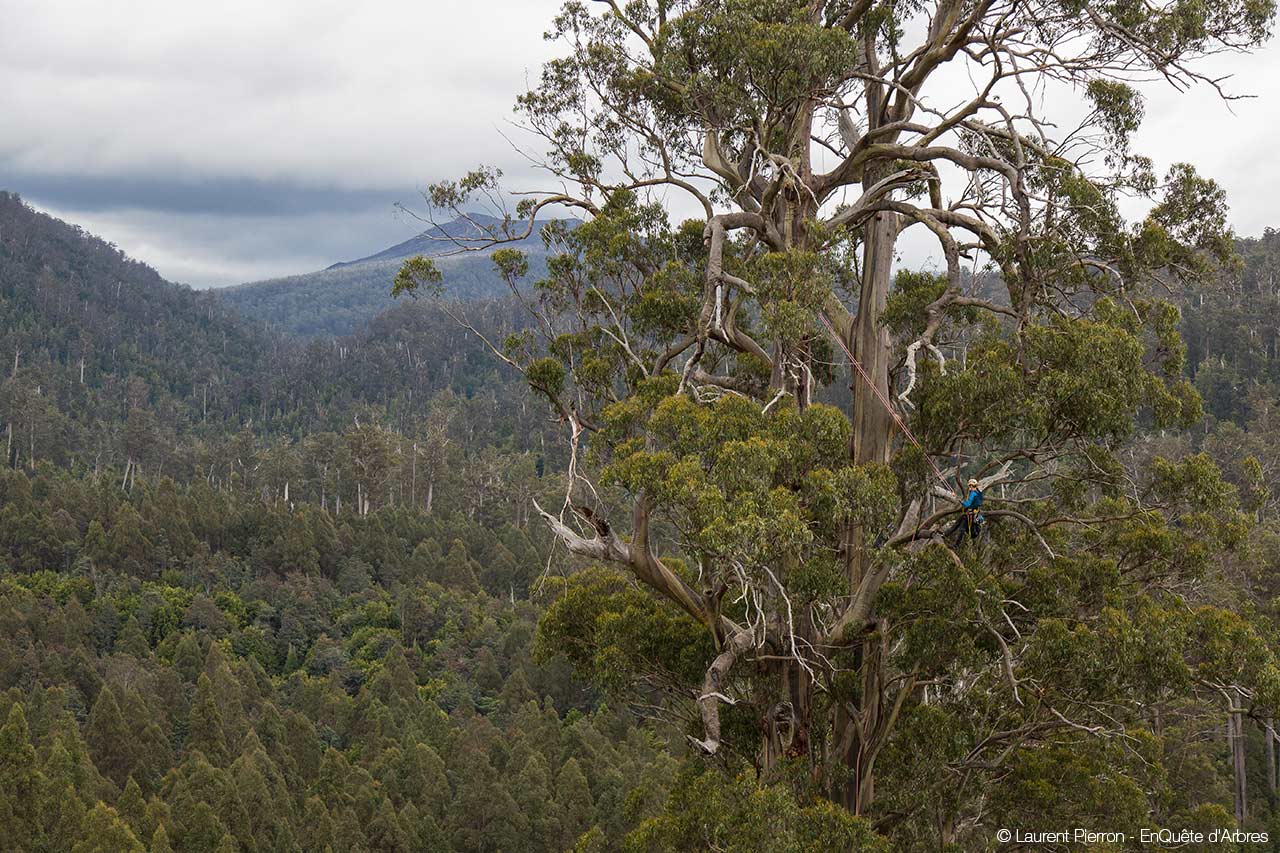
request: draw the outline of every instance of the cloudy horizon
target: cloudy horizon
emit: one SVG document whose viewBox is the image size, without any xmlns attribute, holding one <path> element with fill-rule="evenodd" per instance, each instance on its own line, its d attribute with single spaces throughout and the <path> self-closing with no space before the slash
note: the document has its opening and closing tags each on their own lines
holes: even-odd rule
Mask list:
<svg viewBox="0 0 1280 853">
<path fill-rule="evenodd" d="M 395 213 L 396 202 L 413 203 L 421 186 L 483 163 L 502 167 L 518 180 L 532 175 L 506 140 L 515 97 L 556 49 L 541 38 L 560 0 L 495 0 L 487 4 L 398 5 L 394 15 L 334 2 L 229 3 L 200 7 L 143 0 L 89 6 L 62 1 L 0 0 L 0 67 L 8 83 L 0 92 L 0 189 L 17 192 L 30 204 L 102 236 L 172 280 L 210 288 L 310 271 L 377 251 L 421 231 L 420 224 Z M 1280 221 L 1268 208 L 1270 190 L 1280 185 L 1280 166 L 1271 160 L 1266 130 L 1280 117 L 1280 49 L 1274 40 L 1259 54 L 1214 58 L 1213 73 L 1237 75 L 1228 88 L 1257 97 L 1225 104 L 1206 86 L 1180 97 L 1163 84 L 1146 87 L 1147 118 L 1134 149 L 1153 156 L 1159 169 L 1186 160 L 1227 188 L 1236 232 L 1252 237 Z"/>
<path fill-rule="evenodd" d="M 386 15 L 338 2 L 226 3 L 202 7 L 137 0 L 108 5 L 0 0 L 0 66 L 7 82 L 0 92 L 0 187 L 20 194 L 28 203 L 107 239 L 172 279 L 203 287 L 304 272 L 377 251 L 422 230 L 395 213 L 396 202 L 414 203 L 423 184 L 485 163 L 517 164 L 504 138 L 515 96 L 551 52 L 540 36 L 559 3 L 534 0 L 488 4 L 405 5 Z"/>
</svg>

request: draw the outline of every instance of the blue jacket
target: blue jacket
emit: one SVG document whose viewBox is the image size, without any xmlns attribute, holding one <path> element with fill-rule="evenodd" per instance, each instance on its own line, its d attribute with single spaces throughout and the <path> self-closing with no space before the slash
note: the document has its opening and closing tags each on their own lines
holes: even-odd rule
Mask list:
<svg viewBox="0 0 1280 853">
<path fill-rule="evenodd" d="M 967 511 L 974 521 L 979 522 L 984 521 L 984 517 L 980 511 L 983 501 L 983 494 L 981 490 L 975 488 L 970 490 L 967 497 L 962 503 L 962 507 Z"/>
</svg>

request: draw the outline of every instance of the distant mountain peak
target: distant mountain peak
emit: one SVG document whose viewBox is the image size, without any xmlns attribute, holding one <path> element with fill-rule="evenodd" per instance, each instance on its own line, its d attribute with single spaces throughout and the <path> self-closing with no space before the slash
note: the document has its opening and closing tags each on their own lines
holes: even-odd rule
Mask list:
<svg viewBox="0 0 1280 853">
<path fill-rule="evenodd" d="M 436 225 L 409 239 L 374 254 L 353 260 L 336 263 L 325 269 L 333 270 L 365 263 L 409 258 L 420 255 L 437 256 L 450 253 L 470 244 L 483 251 L 486 247 L 475 242 L 488 236 L 485 229 L 493 229 L 494 233 L 501 233 L 503 222 L 501 218 L 478 212 L 469 212 L 446 223 Z M 575 219 L 545 220 L 525 238 L 503 244 L 533 252 L 542 252 L 544 248 L 540 236 L 541 228 L 552 221 L 565 221 L 575 226 L 580 222 Z M 511 232 L 518 234 L 527 227 L 527 220 L 513 220 L 510 227 Z"/>
<path fill-rule="evenodd" d="M 508 294 L 507 285 L 494 270 L 491 257 L 493 246 L 470 252 L 459 252 L 453 240 L 480 237 L 480 228 L 501 227 L 502 219 L 477 212 L 429 229 L 408 240 L 374 254 L 351 261 L 336 263 L 324 270 L 240 285 L 217 291 L 220 299 L 241 313 L 301 336 L 348 334 L 395 303 L 390 293 L 393 280 L 404 260 L 417 255 L 435 256 L 444 276 L 444 285 L 454 297 L 465 299 L 487 299 Z M 548 252 L 541 238 L 541 228 L 557 220 L 572 228 L 580 224 L 580 220 L 568 219 L 540 221 L 526 238 L 502 244 L 525 252 L 529 259 L 528 281 L 535 281 L 545 274 Z M 512 223 L 513 230 L 528 227 L 524 222 Z"/>
</svg>

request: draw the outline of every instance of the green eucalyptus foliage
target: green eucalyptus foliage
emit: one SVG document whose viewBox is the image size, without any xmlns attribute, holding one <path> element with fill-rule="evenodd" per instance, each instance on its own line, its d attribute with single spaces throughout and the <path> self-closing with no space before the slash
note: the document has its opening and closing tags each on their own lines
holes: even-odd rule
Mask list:
<svg viewBox="0 0 1280 853">
<path fill-rule="evenodd" d="M 535 643 L 535 659 L 550 661 L 563 654 L 579 674 L 609 690 L 625 694 L 644 675 L 658 671 L 676 687 L 692 686 L 700 677 L 709 648 L 706 634 L 696 622 L 659 604 L 620 572 L 594 567 L 572 575 L 539 621 Z"/>
<path fill-rule="evenodd" d="M 1201 800 L 1177 802 L 1183 769 L 1222 755 L 1186 744 L 1224 713 L 1224 695 L 1245 697 L 1253 714 L 1273 714 L 1278 669 L 1268 625 L 1229 574 L 1254 546 L 1238 490 L 1209 456 L 1169 441 L 1202 422 L 1204 405 L 1190 380 L 1176 288 L 1195 288 L 1234 267 L 1223 190 L 1185 163 L 1163 169 L 1131 148 L 1144 114 L 1143 75 L 1195 82 L 1194 61 L 1225 47 L 1253 47 L 1268 35 L 1273 3 L 973 5 L 733 0 L 589 4 L 568 1 L 547 35 L 566 45 L 516 109 L 547 146 L 544 165 L 559 185 L 518 205 L 522 220 L 562 204 L 586 221 L 545 227 L 545 276 L 505 250 L 493 262 L 532 318 L 500 347 L 567 430 L 573 461 L 558 515 L 542 514 L 563 545 L 593 564 L 563 582 L 539 627 L 540 650 L 565 650 L 576 669 L 616 696 L 668 715 L 709 758 L 692 758 L 664 810 L 630 837 L 636 849 L 855 849 L 887 842 L 900 849 L 985 849 L 992 827 L 1087 821 L 1095 829 L 1213 822 L 1220 788 L 1205 783 Z M 908 227 L 936 238 L 943 269 L 891 273 L 897 238 Z M 988 483 L 981 538 L 945 538 L 970 474 Z M 501 189 L 491 170 L 433 188 L 427 202 L 453 211 Z M 1067 85 L 1086 110 L 1078 130 L 1063 129 L 1032 90 Z M 1240 453 L 1233 478 L 1249 482 L 1246 507 L 1262 505 L 1257 455 Z M 953 108 L 931 100 L 932 85 L 970 80 L 976 92 Z M 677 226 L 667 194 L 679 191 L 704 215 Z M 1124 215 L 1134 195 L 1147 205 L 1137 222 Z"/>
<path fill-rule="evenodd" d="M 749 853 L 785 850 L 805 851 L 834 850 L 874 853 L 891 849 L 888 843 L 876 834 L 866 820 L 854 817 L 825 800 L 798 801 L 787 785 L 760 786 L 748 772 L 735 777 L 691 769 L 684 770 L 671 792 L 665 813 L 643 823 L 627 837 L 624 850 L 640 853 L 709 849 Z"/>
</svg>

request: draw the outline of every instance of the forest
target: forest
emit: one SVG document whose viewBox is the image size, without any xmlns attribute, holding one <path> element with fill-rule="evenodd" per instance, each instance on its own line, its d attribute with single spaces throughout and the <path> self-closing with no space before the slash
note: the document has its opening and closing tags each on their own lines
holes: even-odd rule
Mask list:
<svg viewBox="0 0 1280 853">
<path fill-rule="evenodd" d="M 738 851 L 1081 849 L 1051 833 L 1076 827 L 1106 835 L 1089 849 L 1143 849 L 1140 832 L 1186 833 L 1180 850 L 1269 849 L 1280 844 L 1280 329 L 1280 231 L 1236 235 L 1225 191 L 1189 163 L 1156 163 L 1133 149 L 1147 85 L 1222 88 L 1200 63 L 1265 43 L 1276 11 L 1270 0 L 1172 4 L 739 0 L 567 1 L 546 35 L 559 52 L 515 103 L 545 190 L 516 186 L 492 165 L 426 186 L 415 241 L 319 274 L 212 294 L 172 283 L 113 245 L 0 192 L 0 830 L 5 848 L 23 852 Z M 929 263 L 906 264 L 898 238 L 913 227 L 937 243 Z M 946 105 L 924 95 L 940 79 L 975 91 Z M 1039 97 L 1045 86 L 1072 89 L 1074 100 Z"/>
<path fill-rule="evenodd" d="M 500 404 L 511 384 L 439 317 L 412 305 L 392 312 L 349 340 L 285 345 L 201 295 L 168 283 L 117 250 L 6 195 L 0 225 L 0 293 L 5 350 L 15 356 L 2 386 L 7 458 L 0 492 L 3 706 L 0 816 L 9 850 L 333 850 L 568 849 L 586 834 L 590 850 L 617 840 L 656 808 L 675 773 L 664 740 L 572 675 L 564 656 L 534 649 L 539 608 L 531 599 L 547 566 L 548 544 L 529 530 L 527 505 L 547 461 L 533 408 Z"/>
<path fill-rule="evenodd" d="M 255 318 L 292 335 L 305 336 L 350 335 L 396 303 L 389 290 L 404 260 L 423 254 L 448 271 L 450 293 L 465 299 L 485 299 L 507 295 L 506 286 L 493 268 L 488 252 L 450 253 L 450 249 L 485 233 L 482 229 L 501 224 L 496 218 L 473 212 L 469 216 L 432 227 L 413 238 L 361 259 L 336 264 L 315 272 L 230 287 L 216 291 L 217 298 L 238 313 Z M 536 232 L 517 242 L 540 275 L 547 250 Z M 413 216 L 404 217 L 414 223 Z"/>
</svg>

